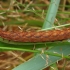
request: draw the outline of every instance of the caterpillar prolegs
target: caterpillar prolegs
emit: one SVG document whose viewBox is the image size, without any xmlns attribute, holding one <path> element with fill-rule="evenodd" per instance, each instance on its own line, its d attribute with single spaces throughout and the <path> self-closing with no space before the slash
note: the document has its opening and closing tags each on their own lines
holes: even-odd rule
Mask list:
<svg viewBox="0 0 70 70">
<path fill-rule="evenodd" d="M 10 41 L 21 42 L 26 42 L 24 43 L 29 42 L 47 42 L 58 41 L 65 40 L 70 38 L 70 28 L 66 28 L 64 29 L 59 30 L 55 30 L 41 31 L 21 31 L 23 32 L 19 31 L 5 31 L 1 29 L 0 30 L 0 37 L 4 39 L 6 39 Z"/>
</svg>

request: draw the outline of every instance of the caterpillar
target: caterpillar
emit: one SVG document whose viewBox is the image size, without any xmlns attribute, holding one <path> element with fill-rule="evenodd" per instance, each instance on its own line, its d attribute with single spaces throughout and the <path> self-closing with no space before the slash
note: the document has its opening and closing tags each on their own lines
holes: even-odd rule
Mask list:
<svg viewBox="0 0 70 70">
<path fill-rule="evenodd" d="M 7 31 L 0 29 L 0 37 L 7 40 L 17 42 L 26 42 L 24 43 L 29 42 L 35 42 L 33 43 L 38 42 L 46 42 L 59 41 L 65 40 L 70 38 L 70 28 L 63 28 L 65 29 L 58 30 L 54 30 L 40 31 L 21 31 L 23 32 L 19 31 Z"/>
</svg>

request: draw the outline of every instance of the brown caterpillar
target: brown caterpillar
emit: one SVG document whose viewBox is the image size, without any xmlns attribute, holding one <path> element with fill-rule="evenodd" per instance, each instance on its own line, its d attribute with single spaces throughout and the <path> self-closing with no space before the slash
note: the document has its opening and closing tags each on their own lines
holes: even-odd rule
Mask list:
<svg viewBox="0 0 70 70">
<path fill-rule="evenodd" d="M 27 32 L 28 31 L 22 31 L 24 32 L 18 31 L 19 32 L 13 31 L 5 31 L 1 29 L 0 30 L 0 38 L 1 36 L 4 40 L 5 39 L 18 42 L 47 42 L 58 41 L 65 40 L 70 38 L 70 28 L 64 28 L 66 29 L 59 30 L 55 30 L 41 31 L 33 31 L 35 32 L 31 31 Z"/>
</svg>

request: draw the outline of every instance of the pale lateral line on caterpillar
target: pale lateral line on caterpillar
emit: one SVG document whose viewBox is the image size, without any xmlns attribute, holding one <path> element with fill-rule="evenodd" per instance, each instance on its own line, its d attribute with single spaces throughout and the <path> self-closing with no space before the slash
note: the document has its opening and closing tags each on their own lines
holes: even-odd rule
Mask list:
<svg viewBox="0 0 70 70">
<path fill-rule="evenodd" d="M 70 38 L 70 28 L 64 28 L 66 29 L 59 30 L 55 30 L 41 31 L 36 31 L 38 32 L 34 31 L 35 32 L 31 31 L 27 32 L 26 30 L 25 32 L 23 31 L 24 32 L 18 31 L 19 32 L 13 31 L 5 31 L 1 29 L 0 30 L 0 37 L 2 37 L 4 39 L 11 40 L 9 41 L 22 42 L 47 42 L 58 41 L 65 40 Z"/>
</svg>

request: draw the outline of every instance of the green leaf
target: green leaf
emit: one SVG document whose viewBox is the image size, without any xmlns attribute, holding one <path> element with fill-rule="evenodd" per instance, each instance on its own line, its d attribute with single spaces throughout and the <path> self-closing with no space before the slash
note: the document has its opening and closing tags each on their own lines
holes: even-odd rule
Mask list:
<svg viewBox="0 0 70 70">
<path fill-rule="evenodd" d="M 57 64 L 55 63 L 51 65 L 49 70 L 58 70 Z"/>
<path fill-rule="evenodd" d="M 23 25 L 27 23 L 29 24 L 27 25 L 34 26 L 42 27 L 43 23 L 43 21 L 37 20 L 30 20 L 18 21 L 14 19 L 13 19 L 9 21 L 6 21 L 5 24 L 8 25 Z M 0 24 L 1 25 L 2 25 L 1 21 Z"/>
<path fill-rule="evenodd" d="M 45 66 L 46 68 L 46 65 L 48 66 L 49 64 L 47 65 L 46 61 L 46 59 L 47 59 L 45 54 L 38 54 L 38 55 L 34 57 L 28 61 L 24 63 L 13 69 L 14 70 L 40 70 L 44 68 Z M 57 56 L 56 59 L 51 62 L 53 62 L 59 58 Z M 50 55 L 49 57 L 53 58 L 54 56 L 51 57 Z"/>
<path fill-rule="evenodd" d="M 46 50 L 50 53 L 51 52 L 52 53 L 61 54 L 62 56 L 62 58 L 60 57 L 53 56 L 45 54 L 39 54 L 32 58 L 26 62 L 20 65 L 13 69 L 14 70 L 40 70 L 51 65 L 57 61 L 63 58 L 64 55 L 69 55 L 70 53 L 70 45 L 64 45 L 66 46 L 62 45 L 64 46 L 57 46 L 52 48 L 48 50 Z"/>
<path fill-rule="evenodd" d="M 7 41 L 7 43 L 1 42 L 0 43 L 0 49 L 9 50 L 15 50 L 24 51 L 23 49 L 33 49 L 35 46 L 35 49 L 39 48 L 48 47 L 53 47 L 66 45 L 70 45 L 70 42 L 64 41 L 60 42 L 62 41 L 51 42 L 47 42 L 43 43 L 44 42 L 40 43 L 18 43 L 18 42 L 15 44 L 11 44 L 10 41 Z M 5 40 L 5 42 L 6 42 L 6 41 Z M 14 48 L 15 48 L 16 49 L 14 49 Z M 20 50 L 20 49 L 21 49 L 22 50 Z M 29 51 L 28 50 L 28 52 L 29 52 Z"/>
<path fill-rule="evenodd" d="M 43 27 L 43 29 L 47 28 L 52 27 L 57 13 L 60 1 L 61 0 L 58 0 L 54 1 L 56 0 L 51 0 L 51 2 L 47 13 Z"/>
</svg>

